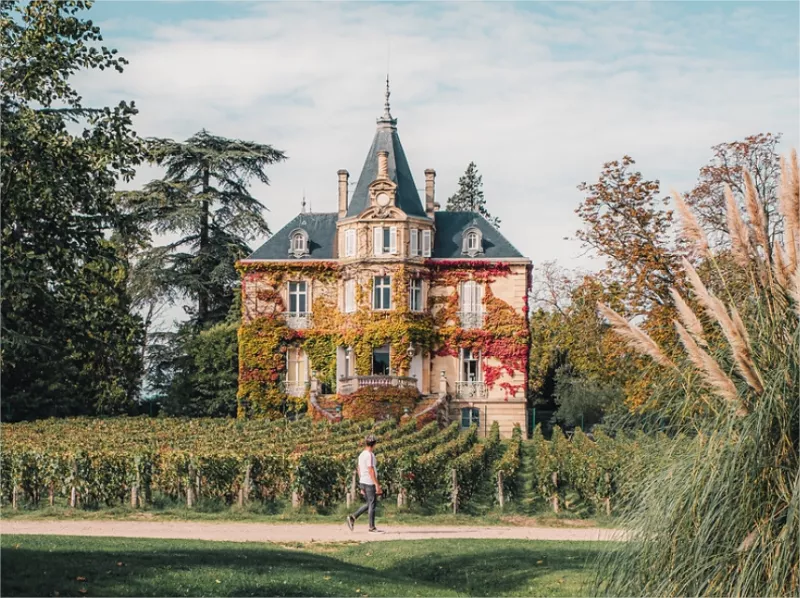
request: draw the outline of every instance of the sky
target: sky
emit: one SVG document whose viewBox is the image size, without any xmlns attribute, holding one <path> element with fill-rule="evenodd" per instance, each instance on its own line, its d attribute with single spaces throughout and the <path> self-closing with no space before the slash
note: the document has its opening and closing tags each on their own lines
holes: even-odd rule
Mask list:
<svg viewBox="0 0 800 598">
<path fill-rule="evenodd" d="M 108 44 L 131 62 L 123 74 L 108 72 L 79 75 L 76 85 L 89 105 L 134 100 L 140 112 L 134 123 L 140 135 L 184 139 L 204 128 L 218 135 L 267 143 L 286 152 L 290 159 L 269 169 L 270 186 L 254 185 L 252 193 L 266 205 L 269 226 L 276 232 L 299 211 L 303 194 L 315 213 L 337 210 L 337 169 L 347 169 L 356 183 L 383 107 L 386 73 L 390 72 L 392 113 L 418 188 L 423 189 L 425 168 L 437 170 L 436 200 L 443 205 L 471 160 L 482 174 L 488 210 L 501 219 L 500 231 L 535 264 L 556 259 L 564 267 L 591 267 L 598 265 L 573 236 L 580 223 L 574 213 L 582 198 L 578 184 L 596 181 L 604 163 L 630 154 L 645 177 L 660 180 L 663 192 L 691 190 L 699 169 L 711 159 L 711 146 L 761 132 L 782 133 L 781 153 L 798 146 L 800 134 L 800 5 L 796 2 L 345 2 L 164 2 L 99 0 L 89 12 Z M 146 167 L 129 187 L 137 187 L 159 174 Z"/>
</svg>

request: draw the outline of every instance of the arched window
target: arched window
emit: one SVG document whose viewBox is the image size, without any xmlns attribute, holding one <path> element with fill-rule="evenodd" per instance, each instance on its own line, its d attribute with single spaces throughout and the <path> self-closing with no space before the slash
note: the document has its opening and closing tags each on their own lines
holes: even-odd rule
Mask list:
<svg viewBox="0 0 800 598">
<path fill-rule="evenodd" d="M 298 258 L 309 254 L 308 234 L 302 229 L 296 229 L 290 233 L 290 238 L 289 255 Z"/>
<path fill-rule="evenodd" d="M 462 253 L 472 257 L 483 253 L 482 234 L 480 230 L 476 227 L 470 227 L 464 231 L 462 238 Z"/>
</svg>

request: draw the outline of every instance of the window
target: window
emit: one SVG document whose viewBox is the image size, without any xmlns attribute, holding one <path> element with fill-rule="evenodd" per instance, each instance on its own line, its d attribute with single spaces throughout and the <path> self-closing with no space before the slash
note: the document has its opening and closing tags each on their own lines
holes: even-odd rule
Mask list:
<svg viewBox="0 0 800 598">
<path fill-rule="evenodd" d="M 289 282 L 289 312 L 292 314 L 303 314 L 307 313 L 307 306 L 308 302 L 307 293 L 307 285 L 305 281 L 298 281 L 296 282 Z"/>
<path fill-rule="evenodd" d="M 301 257 L 309 254 L 308 234 L 302 229 L 296 229 L 290 233 L 289 255 L 295 257 Z"/>
<path fill-rule="evenodd" d="M 419 233 L 418 229 L 410 229 L 409 252 L 409 256 L 419 256 Z"/>
<path fill-rule="evenodd" d="M 409 283 L 409 307 L 411 311 L 416 312 L 422 311 L 422 279 L 411 279 Z"/>
<path fill-rule="evenodd" d="M 480 427 L 480 408 L 461 408 L 461 428 L 468 428 L 474 425 Z"/>
<path fill-rule="evenodd" d="M 397 254 L 397 227 L 375 227 L 373 230 L 373 253 L 377 256 L 385 254 Z"/>
<path fill-rule="evenodd" d="M 354 257 L 356 254 L 356 231 L 351 229 L 345 231 L 345 257 Z"/>
<path fill-rule="evenodd" d="M 352 313 L 356 311 L 355 290 L 355 279 L 349 279 L 344 281 L 344 313 Z"/>
<path fill-rule="evenodd" d="M 462 348 L 461 351 L 461 382 L 476 382 L 480 381 L 480 354 L 470 349 Z"/>
<path fill-rule="evenodd" d="M 372 372 L 373 375 L 390 375 L 390 350 L 388 345 L 384 345 L 384 346 L 373 349 Z"/>
<path fill-rule="evenodd" d="M 462 312 L 467 313 L 478 313 L 482 312 L 482 302 L 483 288 L 475 281 L 467 281 L 462 283 L 461 304 Z"/>
<path fill-rule="evenodd" d="M 422 253 L 423 257 L 431 257 L 431 230 L 422 230 Z"/>
<path fill-rule="evenodd" d="M 387 310 L 391 309 L 391 277 L 385 276 L 374 277 L 373 294 L 373 310 Z"/>
<path fill-rule="evenodd" d="M 287 381 L 291 384 L 301 384 L 307 382 L 307 365 L 306 356 L 303 350 L 299 348 L 289 348 L 287 352 Z"/>
<path fill-rule="evenodd" d="M 462 240 L 462 253 L 472 257 L 483 253 L 482 240 L 482 233 L 478 228 L 473 226 L 474 227 L 469 228 L 463 233 Z"/>
</svg>

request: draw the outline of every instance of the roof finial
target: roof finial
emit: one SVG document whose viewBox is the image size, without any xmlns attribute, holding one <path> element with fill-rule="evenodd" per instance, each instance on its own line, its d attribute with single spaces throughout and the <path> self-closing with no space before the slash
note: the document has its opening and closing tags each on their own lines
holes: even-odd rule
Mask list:
<svg viewBox="0 0 800 598">
<path fill-rule="evenodd" d="M 306 201 L 305 190 L 303 190 L 303 193 L 301 205 L 301 213 L 306 213 Z"/>
<path fill-rule="evenodd" d="M 383 118 L 391 120 L 392 118 L 390 112 L 390 104 L 389 100 L 390 96 L 389 76 L 387 72 L 386 82 L 385 101 Z"/>
</svg>

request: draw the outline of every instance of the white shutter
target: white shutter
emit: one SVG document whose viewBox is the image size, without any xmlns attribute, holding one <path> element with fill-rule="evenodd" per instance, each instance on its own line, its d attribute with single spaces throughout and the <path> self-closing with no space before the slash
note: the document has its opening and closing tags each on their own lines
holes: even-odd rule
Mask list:
<svg viewBox="0 0 800 598">
<path fill-rule="evenodd" d="M 390 254 L 397 254 L 397 228 L 397 226 L 390 227 Z"/>
<path fill-rule="evenodd" d="M 374 227 L 373 230 L 373 245 L 374 255 L 378 256 L 382 255 L 383 231 L 382 227 Z"/>
<path fill-rule="evenodd" d="M 355 249 L 356 241 L 355 235 L 356 231 L 351 229 L 345 232 L 345 257 L 353 257 L 356 253 Z"/>
<path fill-rule="evenodd" d="M 472 313 L 472 286 L 474 283 L 470 281 L 462 283 L 461 310 L 465 313 Z"/>
<path fill-rule="evenodd" d="M 336 377 L 337 383 L 343 377 L 347 375 L 345 368 L 345 348 L 340 346 L 336 350 Z"/>
<path fill-rule="evenodd" d="M 355 311 L 355 280 L 351 279 L 345 281 L 345 298 L 344 296 L 345 304 L 345 313 L 351 313 Z"/>
<path fill-rule="evenodd" d="M 474 290 L 473 301 L 474 311 L 479 313 L 483 311 L 482 301 L 483 291 L 483 285 L 482 285 L 474 281 Z"/>
<path fill-rule="evenodd" d="M 422 230 L 422 255 L 425 257 L 431 257 L 431 230 Z"/>
<path fill-rule="evenodd" d="M 417 256 L 419 253 L 419 248 L 418 229 L 410 229 L 410 241 L 409 243 L 410 247 L 409 252 L 410 256 Z"/>
</svg>

